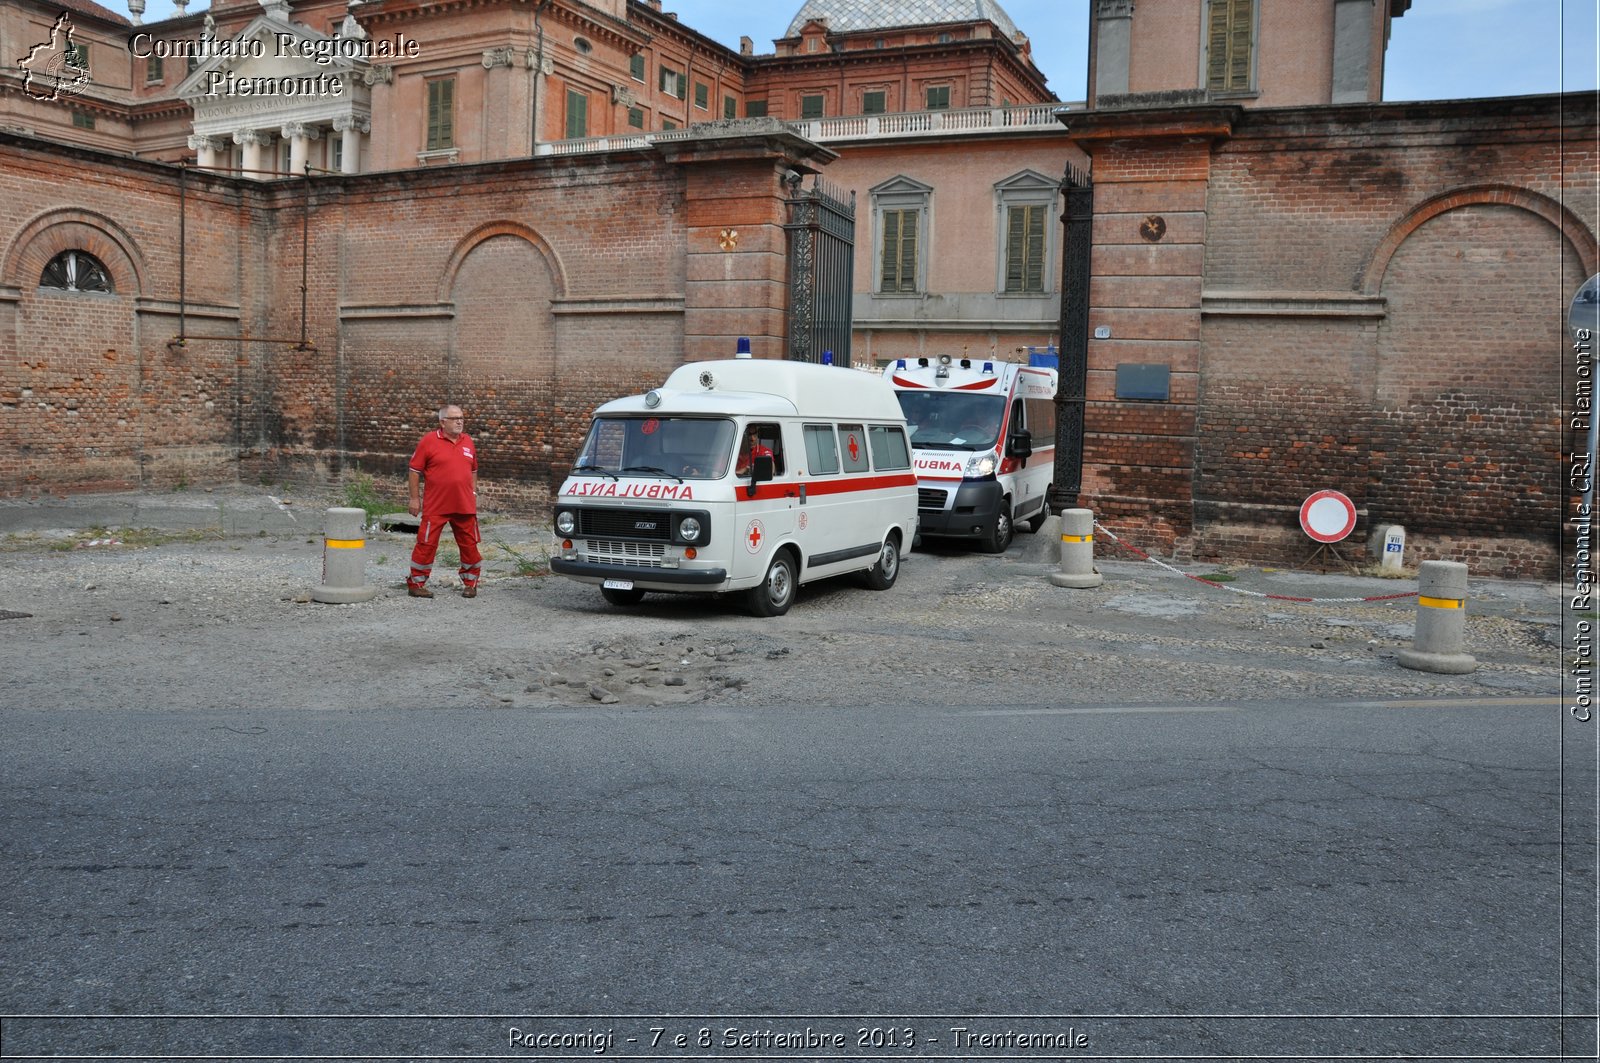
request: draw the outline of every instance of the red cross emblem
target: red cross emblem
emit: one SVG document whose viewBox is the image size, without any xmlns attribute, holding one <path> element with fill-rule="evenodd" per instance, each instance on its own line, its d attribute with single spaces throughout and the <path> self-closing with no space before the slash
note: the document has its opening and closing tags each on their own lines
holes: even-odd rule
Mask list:
<svg viewBox="0 0 1600 1063">
<path fill-rule="evenodd" d="M 762 523 L 758 520 L 752 520 L 747 528 L 746 543 L 748 552 L 755 554 L 759 552 L 761 545 L 764 540 L 764 529 Z"/>
<path fill-rule="evenodd" d="M 859 451 L 859 447 L 855 436 L 852 433 L 848 438 L 848 448 L 853 462 L 858 459 Z"/>
</svg>

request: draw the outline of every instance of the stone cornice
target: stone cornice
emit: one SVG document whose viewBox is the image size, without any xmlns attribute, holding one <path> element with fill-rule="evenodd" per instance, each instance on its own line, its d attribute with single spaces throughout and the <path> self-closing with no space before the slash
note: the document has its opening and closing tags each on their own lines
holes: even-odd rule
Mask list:
<svg viewBox="0 0 1600 1063">
<path fill-rule="evenodd" d="M 682 165 L 764 158 L 781 159 L 796 169 L 811 173 L 838 158 L 838 154 L 791 131 L 779 119 L 737 119 L 698 124 L 687 130 L 656 136 L 653 145 L 666 161 Z"/>
<path fill-rule="evenodd" d="M 1067 130 L 1069 138 L 1084 145 L 1121 140 L 1224 140 L 1230 138 L 1243 111 L 1241 106 L 1206 104 L 1197 106 L 1177 108 L 1136 108 L 1058 112 L 1058 117 Z"/>
</svg>

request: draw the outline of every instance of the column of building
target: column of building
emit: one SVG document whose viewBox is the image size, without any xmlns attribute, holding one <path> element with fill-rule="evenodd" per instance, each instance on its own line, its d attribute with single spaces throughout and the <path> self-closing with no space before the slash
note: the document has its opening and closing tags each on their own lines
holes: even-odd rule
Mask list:
<svg viewBox="0 0 1600 1063">
<path fill-rule="evenodd" d="M 342 115 L 334 118 L 332 125 L 334 130 L 341 135 L 340 160 L 340 173 L 353 174 L 360 171 L 360 155 L 363 138 L 371 133 L 371 122 L 369 118 L 352 115 Z"/>
<path fill-rule="evenodd" d="M 326 134 L 337 133 L 339 137 L 338 171 L 345 174 L 360 173 L 362 151 L 366 137 L 371 133 L 371 122 L 367 117 L 346 115 L 334 117 L 330 127 L 300 122 L 285 123 L 277 131 L 249 128 L 234 130 L 231 140 L 243 149 L 240 167 L 246 177 L 262 181 L 277 176 L 303 176 L 311 159 L 312 145 Z M 188 146 L 197 153 L 197 165 L 202 168 L 229 168 L 228 141 L 222 138 L 195 134 L 188 139 Z M 281 141 L 289 145 L 287 173 L 279 173 L 279 162 L 271 149 Z"/>
</svg>

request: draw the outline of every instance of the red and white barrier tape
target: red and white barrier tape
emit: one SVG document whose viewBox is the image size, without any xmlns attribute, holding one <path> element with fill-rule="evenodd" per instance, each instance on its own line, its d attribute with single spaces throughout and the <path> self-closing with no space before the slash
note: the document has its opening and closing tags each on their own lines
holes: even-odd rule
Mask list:
<svg viewBox="0 0 1600 1063">
<path fill-rule="evenodd" d="M 1114 543 L 1165 570 L 1214 588 L 1242 595 L 1272 600 L 1306 603 L 1352 603 L 1396 601 L 1416 597 L 1417 591 L 1389 595 L 1360 597 L 1306 597 L 1272 594 L 1238 588 L 1184 572 L 1153 557 L 1138 547 L 1119 538 L 1099 521 L 1095 521 L 1094 526 Z"/>
</svg>

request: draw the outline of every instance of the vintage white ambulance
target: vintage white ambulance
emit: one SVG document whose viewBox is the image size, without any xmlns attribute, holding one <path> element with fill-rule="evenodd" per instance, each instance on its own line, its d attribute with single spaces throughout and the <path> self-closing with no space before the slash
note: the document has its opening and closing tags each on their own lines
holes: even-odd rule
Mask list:
<svg viewBox="0 0 1600 1063">
<path fill-rule="evenodd" d="M 874 374 L 806 363 L 743 358 L 686 364 L 671 373 L 661 388 L 601 405 L 555 504 L 552 571 L 598 587 L 613 605 L 636 605 L 647 592 L 745 592 L 748 608 L 758 616 L 779 616 L 790 608 L 800 583 L 860 571 L 869 587 L 890 588 L 917 531 L 917 491 L 905 421 L 891 387 Z"/>
<path fill-rule="evenodd" d="M 1059 377 L 1055 369 L 995 361 L 942 356 L 937 358 L 900 358 L 886 367 L 882 375 L 895 390 L 910 428 L 918 486 L 920 535 L 975 540 L 988 552 L 1002 553 L 1011 545 L 1016 522 L 1024 522 L 1029 531 L 1038 531 L 1049 515 L 1048 497 L 1054 470 L 1056 430 L 1054 405 Z"/>
</svg>

